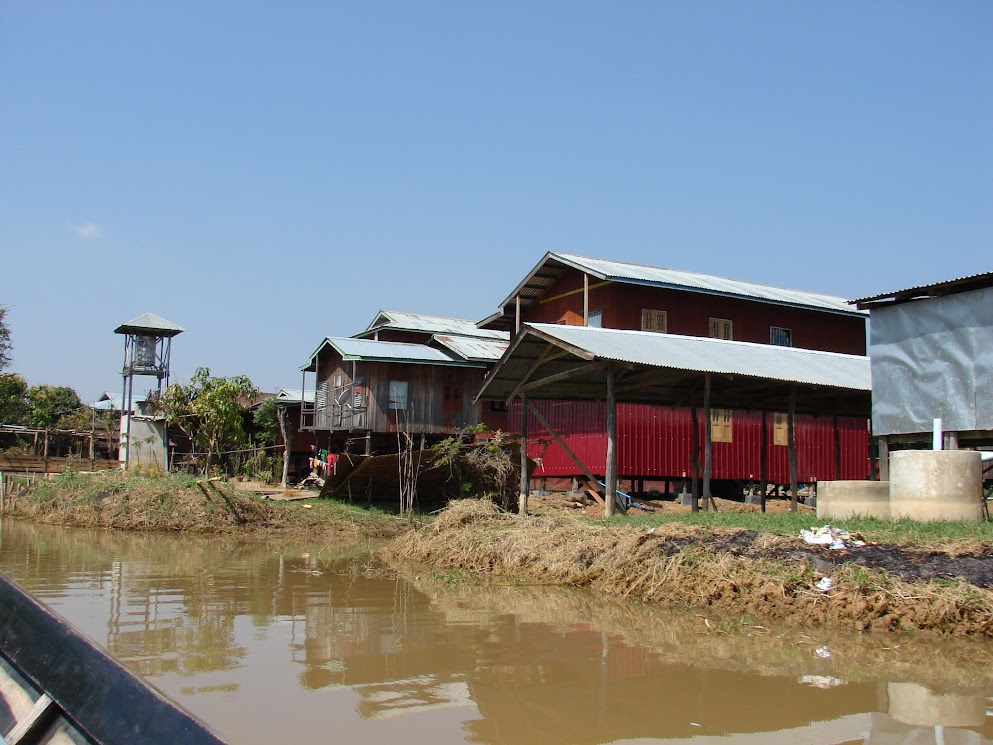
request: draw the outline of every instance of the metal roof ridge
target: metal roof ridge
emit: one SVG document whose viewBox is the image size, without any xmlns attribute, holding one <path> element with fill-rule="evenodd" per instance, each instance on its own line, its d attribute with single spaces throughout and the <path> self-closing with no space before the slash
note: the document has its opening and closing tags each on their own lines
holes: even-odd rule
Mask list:
<svg viewBox="0 0 993 745">
<path fill-rule="evenodd" d="M 680 269 L 657 265 L 652 265 L 620 260 L 585 256 L 560 252 L 549 252 L 553 256 L 570 260 L 580 260 L 612 263 L 652 270 L 659 270 L 692 277 L 699 277 L 711 279 L 717 279 L 742 285 L 746 285 L 759 288 L 792 292 L 849 303 L 848 299 L 844 297 L 795 288 L 762 283 L 749 280 L 744 280 L 717 274 Z M 601 276 L 605 279 L 612 275 L 602 275 L 602 272 L 590 272 Z"/>
</svg>

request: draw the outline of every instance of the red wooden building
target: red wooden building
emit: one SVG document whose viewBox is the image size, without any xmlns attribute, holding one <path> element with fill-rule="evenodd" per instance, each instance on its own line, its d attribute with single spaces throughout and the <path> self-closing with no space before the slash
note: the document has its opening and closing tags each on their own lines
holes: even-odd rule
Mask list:
<svg viewBox="0 0 993 745">
<path fill-rule="evenodd" d="M 860 356 L 866 353 L 866 315 L 841 298 L 744 282 L 706 275 L 549 252 L 502 303 L 499 312 L 481 322 L 480 327 L 517 332 L 523 324 L 557 324 L 631 330 L 651 334 L 705 337 Z M 694 427 L 689 406 L 621 403 L 617 407 L 617 477 L 638 482 L 667 482 L 673 490 L 692 475 L 691 454 Z M 786 409 L 761 409 L 749 398 L 750 410 L 711 408 L 712 478 L 718 480 L 714 492 L 763 479 L 776 484 L 788 484 Z M 869 476 L 867 405 L 835 407 L 829 394 L 795 418 L 796 476 L 803 482 L 841 478 L 862 479 Z M 606 413 L 603 401 L 573 400 L 533 402 L 540 414 L 587 469 L 600 476 L 606 474 Z M 528 416 L 529 456 L 538 460 L 536 479 L 581 476 L 581 470 L 535 416 Z M 520 403 L 511 404 L 509 423 L 512 430 L 519 426 Z M 726 354 L 748 354 L 747 346 L 726 345 Z M 702 441 L 705 426 L 698 409 L 697 436 Z M 792 364 L 794 356 L 785 355 L 784 365 Z"/>
</svg>

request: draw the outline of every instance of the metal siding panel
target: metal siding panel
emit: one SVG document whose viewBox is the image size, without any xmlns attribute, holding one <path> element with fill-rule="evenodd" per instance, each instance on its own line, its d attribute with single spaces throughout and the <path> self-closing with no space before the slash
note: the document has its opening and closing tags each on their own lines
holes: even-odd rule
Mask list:
<svg viewBox="0 0 993 745">
<path fill-rule="evenodd" d="M 635 404 L 618 405 L 618 474 L 624 478 L 690 478 L 691 418 L 689 409 Z M 594 474 L 604 474 L 606 445 L 605 408 L 602 403 L 572 402 L 537 402 L 536 406 L 571 449 Z M 713 478 L 748 481 L 759 479 L 761 446 L 761 412 L 733 411 L 732 443 L 713 443 Z M 834 479 L 834 439 L 832 417 L 796 416 L 798 478 L 801 483 Z M 868 474 L 868 439 L 867 420 L 840 418 L 839 428 L 842 451 L 842 479 L 865 479 Z M 544 430 L 535 417 L 530 415 L 528 455 L 542 459 L 535 476 L 577 476 L 580 472 L 573 462 Z M 773 445 L 773 425 L 769 415 L 767 450 L 767 480 L 781 484 L 789 483 L 788 447 Z M 519 403 L 514 403 L 508 413 L 508 432 L 519 432 Z M 704 414 L 700 408 L 701 462 L 703 457 Z"/>
</svg>

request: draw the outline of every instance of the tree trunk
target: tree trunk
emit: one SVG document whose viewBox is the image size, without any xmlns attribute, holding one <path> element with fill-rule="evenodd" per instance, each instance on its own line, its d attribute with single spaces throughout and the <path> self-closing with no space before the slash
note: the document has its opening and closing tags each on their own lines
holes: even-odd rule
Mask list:
<svg viewBox="0 0 993 745">
<path fill-rule="evenodd" d="M 288 485 L 289 463 L 289 459 L 290 453 L 289 449 L 291 437 L 289 422 L 286 409 L 283 405 L 277 408 L 277 417 L 284 446 L 283 463 L 281 486 L 286 489 Z"/>
</svg>

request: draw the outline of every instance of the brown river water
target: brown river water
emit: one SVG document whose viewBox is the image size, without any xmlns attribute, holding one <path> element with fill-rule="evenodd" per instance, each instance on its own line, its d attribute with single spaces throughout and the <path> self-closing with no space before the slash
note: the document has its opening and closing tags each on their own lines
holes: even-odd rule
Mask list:
<svg viewBox="0 0 993 745">
<path fill-rule="evenodd" d="M 647 743 L 834 745 L 842 743 L 963 745 L 993 742 L 993 644 L 982 640 L 881 636 L 765 627 L 759 622 L 650 608 L 557 587 L 481 585 L 460 576 L 389 569 L 362 550 L 343 551 L 293 541 L 262 543 L 203 536 L 141 535 L 43 526 L 0 520 L 0 569 L 161 690 L 202 719 L 230 743 L 482 743 L 488 745 Z"/>
</svg>

